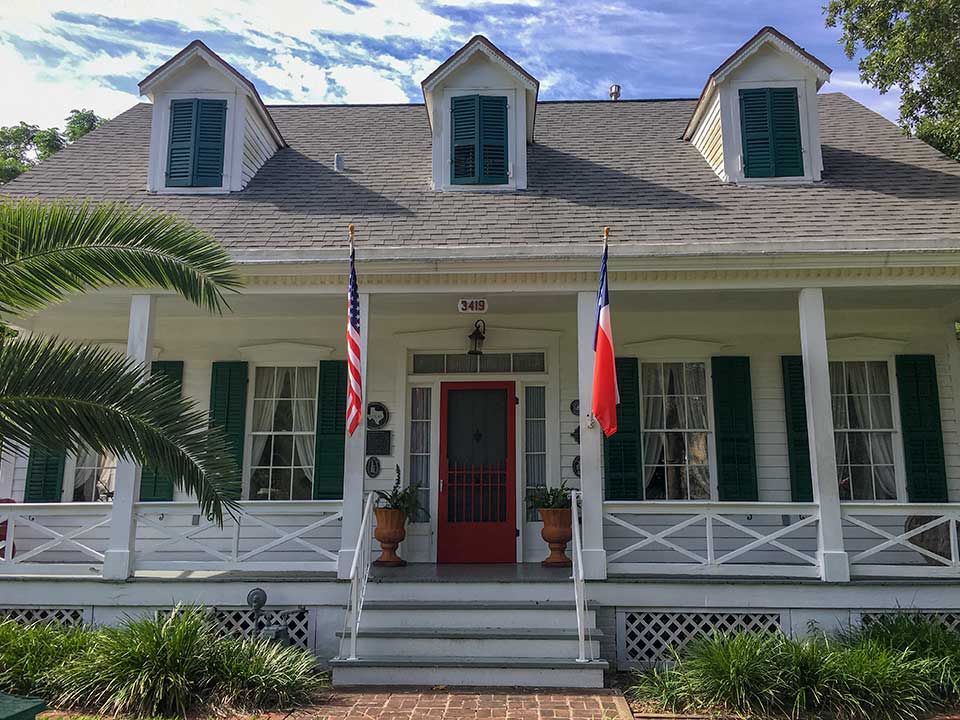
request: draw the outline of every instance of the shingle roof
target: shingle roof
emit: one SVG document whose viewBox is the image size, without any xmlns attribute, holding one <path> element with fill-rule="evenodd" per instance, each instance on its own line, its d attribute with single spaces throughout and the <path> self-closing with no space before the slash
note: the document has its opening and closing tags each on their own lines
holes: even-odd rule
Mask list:
<svg viewBox="0 0 960 720">
<path fill-rule="evenodd" d="M 242 260 L 313 260 L 341 256 L 348 222 L 357 224 L 357 245 L 373 257 L 528 256 L 575 256 L 596 251 L 584 241 L 596 241 L 603 225 L 609 225 L 620 255 L 691 253 L 779 252 L 848 249 L 960 248 L 960 166 L 844 95 L 820 96 L 824 181 L 805 185 L 741 186 L 721 183 L 695 148 L 679 139 L 696 101 L 543 102 L 539 105 L 537 142 L 528 148 L 529 190 L 506 193 L 431 191 L 431 140 L 423 106 L 271 106 L 271 112 L 289 145 L 269 160 L 245 190 L 227 195 L 157 195 L 146 192 L 151 106 L 139 104 L 1 189 L 7 195 L 118 200 L 176 212 L 210 231 Z M 333 172 L 333 153 L 344 154 L 347 172 Z"/>
</svg>

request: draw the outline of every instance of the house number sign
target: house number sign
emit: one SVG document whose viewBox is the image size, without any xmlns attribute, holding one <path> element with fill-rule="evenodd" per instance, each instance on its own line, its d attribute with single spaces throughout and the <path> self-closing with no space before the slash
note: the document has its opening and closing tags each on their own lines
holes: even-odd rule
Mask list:
<svg viewBox="0 0 960 720">
<path fill-rule="evenodd" d="M 484 298 L 462 298 L 458 300 L 458 312 L 463 313 L 482 314 L 487 312 L 487 300 Z"/>
</svg>

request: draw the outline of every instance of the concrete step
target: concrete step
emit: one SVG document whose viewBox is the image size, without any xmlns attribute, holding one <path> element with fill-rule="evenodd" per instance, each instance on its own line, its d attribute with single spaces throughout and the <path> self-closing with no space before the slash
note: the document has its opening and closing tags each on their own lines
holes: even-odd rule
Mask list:
<svg viewBox="0 0 960 720">
<path fill-rule="evenodd" d="M 441 658 L 404 655 L 352 661 L 338 658 L 332 660 L 334 686 L 365 685 L 421 686 L 434 685 L 500 687 L 518 686 L 564 688 L 603 688 L 603 672 L 608 667 L 606 662 L 601 660 L 578 663 L 574 659 L 540 658 L 495 658 L 451 657 Z"/>
<path fill-rule="evenodd" d="M 424 628 L 400 628 L 360 629 L 357 645 L 357 655 L 361 658 L 375 658 L 405 654 L 429 657 L 522 658 L 532 657 L 566 659 L 575 658 L 579 651 L 577 630 L 500 628 L 485 629 L 445 628 L 428 627 Z M 599 657 L 599 638 L 603 635 L 598 629 L 588 633 L 588 656 Z M 347 640 L 343 639 L 340 656 L 346 656 L 348 652 Z M 345 633 L 339 633 L 344 639 Z"/>
<path fill-rule="evenodd" d="M 456 602 L 385 601 L 365 600 L 360 621 L 362 628 L 422 627 L 477 628 L 576 628 L 576 612 L 574 603 Z M 595 626 L 595 612 L 588 609 L 587 626 Z"/>
<path fill-rule="evenodd" d="M 366 597 L 371 600 L 414 601 L 461 601 L 466 598 L 476 602 L 495 602 L 507 597 L 516 602 L 574 602 L 574 590 L 572 581 L 548 583 L 514 582 L 450 582 L 436 583 L 414 582 L 371 582 L 367 585 Z"/>
</svg>

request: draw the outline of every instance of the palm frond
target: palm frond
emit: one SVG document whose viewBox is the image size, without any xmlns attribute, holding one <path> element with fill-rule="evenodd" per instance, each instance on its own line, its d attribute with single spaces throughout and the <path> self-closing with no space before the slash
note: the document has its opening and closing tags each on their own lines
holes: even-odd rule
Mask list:
<svg viewBox="0 0 960 720">
<path fill-rule="evenodd" d="M 73 452 L 85 447 L 151 465 L 175 479 L 180 488 L 197 496 L 201 510 L 221 523 L 224 509 L 231 512 L 237 505 L 228 495 L 238 487 L 239 470 L 232 458 L 227 437 L 216 428 L 208 428 L 208 417 L 190 400 L 182 398 L 179 387 L 159 374 L 143 380 L 141 368 L 120 354 L 101 347 L 77 344 L 53 338 L 34 337 L 6 341 L 0 348 L 0 438 L 17 443 Z"/>
<path fill-rule="evenodd" d="M 19 312 L 39 309 L 72 293 L 114 285 L 163 289 L 177 292 L 189 301 L 213 311 L 219 311 L 226 305 L 222 292 L 239 288 L 241 281 L 227 251 L 205 232 L 185 221 L 174 216 L 113 203 L 99 204 L 17 200 L 0 202 L 0 312 Z"/>
</svg>

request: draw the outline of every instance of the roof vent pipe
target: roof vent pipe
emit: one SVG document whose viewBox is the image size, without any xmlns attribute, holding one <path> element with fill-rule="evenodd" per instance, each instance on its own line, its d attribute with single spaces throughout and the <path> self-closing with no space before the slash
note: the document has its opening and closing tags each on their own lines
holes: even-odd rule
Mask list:
<svg viewBox="0 0 960 720">
<path fill-rule="evenodd" d="M 609 89 L 609 95 L 611 101 L 615 101 L 619 100 L 621 92 L 621 86 L 618 84 L 612 84 Z"/>
<path fill-rule="evenodd" d="M 344 156 L 339 153 L 335 153 L 334 158 L 334 170 L 338 172 L 344 172 Z"/>
</svg>

